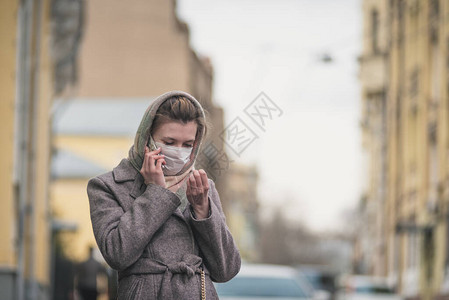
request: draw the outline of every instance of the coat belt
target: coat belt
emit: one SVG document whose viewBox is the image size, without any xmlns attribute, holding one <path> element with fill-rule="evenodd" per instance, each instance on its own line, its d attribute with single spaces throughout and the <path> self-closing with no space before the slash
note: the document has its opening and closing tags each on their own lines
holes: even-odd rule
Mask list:
<svg viewBox="0 0 449 300">
<path fill-rule="evenodd" d="M 149 274 L 164 274 L 161 284 L 159 295 L 159 299 L 173 299 L 171 283 L 173 274 L 185 274 L 189 277 L 195 276 L 195 273 L 201 274 L 202 257 L 192 254 L 185 254 L 181 260 L 182 261 L 166 263 L 149 258 L 140 258 L 136 263 L 124 270 L 118 272 L 118 276 L 119 280 L 130 275 Z M 204 269 L 205 274 L 209 273 Z"/>
</svg>

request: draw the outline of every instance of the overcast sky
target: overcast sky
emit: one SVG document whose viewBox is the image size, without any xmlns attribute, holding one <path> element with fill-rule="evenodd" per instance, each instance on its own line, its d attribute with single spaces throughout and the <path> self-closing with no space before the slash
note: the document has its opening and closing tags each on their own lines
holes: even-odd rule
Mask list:
<svg viewBox="0 0 449 300">
<path fill-rule="evenodd" d="M 178 16 L 189 24 L 191 35 L 191 44 L 198 54 L 210 57 L 215 70 L 214 101 L 225 109 L 225 126 L 231 124 L 238 116 L 259 137 L 243 151 L 239 157 L 228 149 L 229 155 L 237 161 L 257 165 L 260 173 L 259 196 L 265 213 L 277 205 L 285 207 L 285 212 L 291 219 L 299 221 L 318 231 L 333 229 L 342 224 L 342 211 L 356 205 L 361 193 L 363 173 L 361 169 L 360 110 L 360 94 L 357 57 L 361 48 L 361 1 L 354 0 L 178 0 Z M 282 111 L 282 115 L 266 123 L 263 131 L 245 115 L 244 110 L 260 92 L 264 92 Z M 326 63 L 320 58 L 327 54 L 333 58 L 332 63 Z"/>
</svg>

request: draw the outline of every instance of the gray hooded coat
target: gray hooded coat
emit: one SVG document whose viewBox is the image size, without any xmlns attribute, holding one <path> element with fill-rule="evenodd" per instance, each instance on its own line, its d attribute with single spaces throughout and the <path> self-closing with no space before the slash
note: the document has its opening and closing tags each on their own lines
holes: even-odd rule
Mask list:
<svg viewBox="0 0 449 300">
<path fill-rule="evenodd" d="M 87 188 L 89 198 L 91 218 L 94 234 L 101 253 L 108 264 L 119 272 L 118 299 L 165 299 L 201 299 L 201 268 L 205 271 L 206 294 L 208 300 L 219 299 L 211 281 L 224 282 L 234 277 L 240 269 L 241 261 L 239 253 L 226 223 L 218 194 L 213 181 L 209 179 L 210 188 L 208 192 L 211 212 L 209 218 L 198 220 L 192 216 L 189 203 L 182 212 L 179 207 L 182 202 L 176 194 L 167 189 L 155 184 L 145 185 L 143 176 L 135 168 L 128 159 L 124 159 L 112 171 L 89 180 Z"/>
</svg>

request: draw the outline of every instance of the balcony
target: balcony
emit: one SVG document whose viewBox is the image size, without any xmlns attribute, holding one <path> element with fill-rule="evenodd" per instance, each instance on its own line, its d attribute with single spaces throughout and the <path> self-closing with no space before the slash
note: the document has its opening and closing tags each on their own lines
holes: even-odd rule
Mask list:
<svg viewBox="0 0 449 300">
<path fill-rule="evenodd" d="M 383 55 L 371 55 L 360 57 L 360 79 L 364 90 L 369 93 L 376 93 L 385 90 L 387 77 L 386 71 L 385 56 Z"/>
</svg>

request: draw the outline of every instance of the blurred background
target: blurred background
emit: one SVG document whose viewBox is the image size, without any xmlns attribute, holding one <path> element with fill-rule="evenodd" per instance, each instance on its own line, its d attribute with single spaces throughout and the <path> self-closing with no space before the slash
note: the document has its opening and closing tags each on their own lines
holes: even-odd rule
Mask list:
<svg viewBox="0 0 449 300">
<path fill-rule="evenodd" d="M 270 264 L 270 268 L 287 266 L 301 274 L 298 281 L 316 291 L 303 296 L 318 299 L 357 299 L 359 293 L 374 299 L 390 296 L 406 299 L 449 299 L 449 23 L 449 2 L 442 0 L 145 0 L 113 1 L 53 0 L 0 0 L 0 235 L 0 299 L 81 299 L 77 291 L 81 263 L 92 259 L 102 266 L 95 283 L 100 299 L 115 299 L 116 273 L 105 264 L 93 238 L 86 187 L 89 178 L 112 170 L 127 154 L 144 111 L 155 97 L 172 89 L 190 92 L 206 108 L 212 128 L 196 166 L 204 169 L 216 183 L 229 225 L 246 265 Z"/>
</svg>

